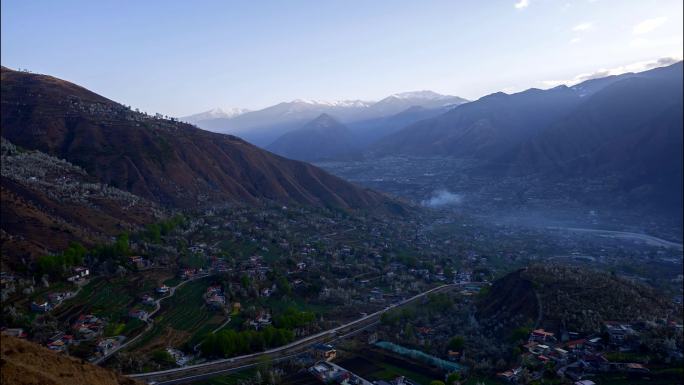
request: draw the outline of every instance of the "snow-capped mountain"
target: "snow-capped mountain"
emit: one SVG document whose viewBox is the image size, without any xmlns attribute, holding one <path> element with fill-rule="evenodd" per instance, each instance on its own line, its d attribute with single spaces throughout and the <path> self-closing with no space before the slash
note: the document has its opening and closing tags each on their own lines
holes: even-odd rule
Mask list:
<svg viewBox="0 0 684 385">
<path fill-rule="evenodd" d="M 449 105 L 458 105 L 467 102 L 467 100 L 456 96 L 444 95 L 433 92 L 433 91 L 424 90 L 422 91 L 416 91 L 393 94 L 372 105 L 370 108 L 376 116 L 382 116 L 395 114 L 411 107 L 417 106 L 429 109 L 440 108 Z"/>
<path fill-rule="evenodd" d="M 281 103 L 259 110 L 242 113 L 236 116 L 196 119 L 197 114 L 192 116 L 194 120 L 186 120 L 196 124 L 200 127 L 211 131 L 234 134 L 260 146 L 265 146 L 288 131 L 301 127 L 306 123 L 323 114 L 329 114 L 340 122 L 345 124 L 380 118 L 393 115 L 415 106 L 428 109 L 443 108 L 451 105 L 455 106 L 468 101 L 457 96 L 443 95 L 430 91 L 414 91 L 395 94 L 378 101 L 348 100 L 328 101 L 301 99 Z"/>
<path fill-rule="evenodd" d="M 218 119 L 228 119 L 233 118 L 242 114 L 249 112 L 251 110 L 240 108 L 233 108 L 223 109 L 218 107 L 204 112 L 182 117 L 179 120 L 195 124 L 205 120 Z"/>
</svg>

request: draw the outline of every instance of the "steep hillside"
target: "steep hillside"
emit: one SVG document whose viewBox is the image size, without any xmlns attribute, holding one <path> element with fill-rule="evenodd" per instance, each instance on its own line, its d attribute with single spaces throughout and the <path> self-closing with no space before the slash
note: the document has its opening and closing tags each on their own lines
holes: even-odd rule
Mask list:
<svg viewBox="0 0 684 385">
<path fill-rule="evenodd" d="M 102 242 L 119 233 L 156 220 L 162 216 L 161 210 L 153 203 L 130 193 L 98 182 L 81 168 L 38 151 L 30 151 L 19 149 L 3 138 L 2 143 L 1 205 L 2 255 L 12 261 L 27 257 L 60 251 L 67 247 L 69 241 L 78 241 L 86 245 Z"/>
<path fill-rule="evenodd" d="M 586 177 L 615 174 L 622 175 L 622 190 L 630 192 L 634 201 L 650 199 L 668 207 L 682 207 L 682 133 L 683 129 L 682 106 L 682 64 L 675 65 L 655 70 L 613 82 L 604 88 L 584 98 L 582 103 L 567 116 L 553 124 L 543 132 L 501 159 L 503 163 L 510 162 L 515 173 L 540 171 L 555 172 L 561 171 L 565 175 L 581 175 Z"/>
<path fill-rule="evenodd" d="M 66 160 L 83 168 L 102 183 L 122 189 L 154 202 L 180 207 L 195 207 L 230 201 L 256 202 L 261 199 L 345 208 L 369 208 L 392 204 L 385 196 L 353 185 L 308 164 L 289 160 L 268 153 L 236 137 L 208 132 L 187 124 L 139 113 L 71 83 L 49 76 L 20 72 L 2 68 L 2 136 L 16 144 L 29 149 L 35 149 Z"/>
<path fill-rule="evenodd" d="M 513 328 L 526 325 L 530 326 L 545 327 L 552 330 L 565 330 L 587 332 L 600 332 L 603 321 L 648 321 L 669 316 L 681 317 L 675 306 L 648 287 L 610 274 L 576 267 L 548 264 L 538 264 L 512 273 L 496 281 L 487 294 L 478 304 L 478 319 L 487 324 L 500 327 L 503 334 L 510 333 Z"/>
<path fill-rule="evenodd" d="M 408 126 L 421 120 L 432 118 L 441 115 L 446 112 L 455 107 L 455 104 L 434 108 L 429 108 L 418 106 L 412 106 L 396 114 L 388 116 L 360 121 L 348 124 L 348 127 L 352 130 L 357 141 L 361 147 L 368 147 L 378 140 L 399 131 Z"/>
<path fill-rule="evenodd" d="M 301 128 L 287 133 L 279 138 L 267 147 L 268 150 L 288 158 L 306 161 L 310 161 L 331 158 L 354 151 L 357 147 L 352 132 L 345 126 L 328 114 L 323 114 L 318 117 Z"/>
<path fill-rule="evenodd" d="M 601 194 L 627 208 L 634 204 L 672 214 L 682 213 L 682 62 L 671 65 L 643 72 L 590 80 L 571 87 L 561 86 L 547 90 L 532 89 L 512 95 L 497 93 L 457 107 L 437 117 L 417 122 L 379 141 L 368 151 L 377 156 L 413 155 L 418 156 L 446 156 L 473 160 L 482 166 L 471 172 L 483 176 L 501 175 L 518 176 L 536 174 L 549 183 L 577 180 L 611 181 Z"/>
<path fill-rule="evenodd" d="M 400 154 L 426 156 L 439 155 L 459 157 L 471 157 L 483 159 L 491 159 L 499 154 L 503 154 L 536 134 L 551 123 L 568 113 L 580 100 L 575 91 L 565 87 L 558 87 L 551 90 L 545 91 L 534 89 L 511 95 L 498 93 L 486 96 L 474 102 L 463 104 L 437 117 L 415 123 L 379 141 L 371 150 L 378 155 L 395 155 Z"/>
<path fill-rule="evenodd" d="M 1 348 L 0 375 L 3 384 L 24 385 L 134 385 L 142 383 L 84 361 L 58 354 L 36 344 L 12 337 L 2 335 Z"/>
</svg>

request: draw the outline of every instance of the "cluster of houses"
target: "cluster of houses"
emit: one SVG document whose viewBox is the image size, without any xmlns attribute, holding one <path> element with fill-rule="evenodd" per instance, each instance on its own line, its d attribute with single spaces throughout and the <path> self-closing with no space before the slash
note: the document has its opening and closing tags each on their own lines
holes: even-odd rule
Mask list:
<svg viewBox="0 0 684 385">
<path fill-rule="evenodd" d="M 248 320 L 248 325 L 258 330 L 272 324 L 272 318 L 270 312 L 262 309 L 258 311 L 254 319 Z"/>
<path fill-rule="evenodd" d="M 339 384 L 362 385 L 372 385 L 372 383 L 345 369 L 331 362 L 324 361 L 320 361 L 310 368 L 309 371 L 312 375 L 325 384 Z"/>
<path fill-rule="evenodd" d="M 67 279 L 67 281 L 77 284 L 81 284 L 85 282 L 90 275 L 90 271 L 87 267 L 83 267 L 79 266 L 80 267 L 75 267 L 72 269 L 72 273 Z"/>
<path fill-rule="evenodd" d="M 69 291 L 64 292 L 55 292 L 47 294 L 47 300 L 37 301 L 39 302 L 33 301 L 30 305 L 30 310 L 37 313 L 45 313 L 53 309 L 62 303 L 63 301 L 73 297 L 76 293 Z"/>
<path fill-rule="evenodd" d="M 212 270 L 215 272 L 220 274 L 225 273 L 232 271 L 232 269 L 227 262 L 223 259 L 218 258 L 214 258 L 212 261 Z"/>
<path fill-rule="evenodd" d="M 3 335 L 19 338 L 26 338 L 27 334 L 23 328 L 9 328 L 3 327 L 0 333 Z"/>
<path fill-rule="evenodd" d="M 78 334 L 82 339 L 86 340 L 90 340 L 95 338 L 101 335 L 105 326 L 105 322 L 101 319 L 94 315 L 90 314 L 81 314 L 73 324 L 71 329 Z"/>
<path fill-rule="evenodd" d="M 222 289 L 221 285 L 210 285 L 207 289 L 203 297 L 206 304 L 212 309 L 221 310 L 225 309 L 226 303 L 226 297 Z"/>
<path fill-rule="evenodd" d="M 151 261 L 141 256 L 137 255 L 138 256 L 130 256 L 129 259 L 130 264 L 139 270 L 143 270 L 147 269 L 151 267 Z"/>
<path fill-rule="evenodd" d="M 585 378 L 598 373 L 619 372 L 636 375 L 649 374 L 649 369 L 639 362 L 616 362 L 606 359 L 606 353 L 613 352 L 627 352 L 634 351 L 639 345 L 639 328 L 632 324 L 606 321 L 604 325 L 604 333 L 600 335 L 582 336 L 577 333 L 565 333 L 560 339 L 555 333 L 542 329 L 533 330 L 529 335 L 527 343 L 523 345 L 523 361 L 528 369 L 533 368 L 527 371 L 532 380 L 542 378 L 544 368 L 552 367 L 559 377 L 575 381 L 575 384 L 590 385 L 594 382 Z M 520 383 L 524 367 L 520 366 L 497 374 L 498 377 L 512 383 Z M 681 352 L 673 352 L 680 355 L 676 358 L 681 359 Z M 681 325 L 674 324 L 670 327 L 681 327 Z"/>
<path fill-rule="evenodd" d="M 143 321 L 147 321 L 149 317 L 149 312 L 143 309 L 131 309 L 128 314 L 129 317 L 134 319 L 138 319 Z"/>
<path fill-rule="evenodd" d="M 97 351 L 102 355 L 106 355 L 119 347 L 121 343 L 121 339 L 114 337 L 109 338 L 105 338 L 99 341 L 97 345 Z"/>
<path fill-rule="evenodd" d="M 67 347 L 75 342 L 74 336 L 70 334 L 66 334 L 62 332 L 58 332 L 58 333 L 49 338 L 47 346 L 50 350 L 58 352 L 62 352 L 66 351 Z"/>
</svg>

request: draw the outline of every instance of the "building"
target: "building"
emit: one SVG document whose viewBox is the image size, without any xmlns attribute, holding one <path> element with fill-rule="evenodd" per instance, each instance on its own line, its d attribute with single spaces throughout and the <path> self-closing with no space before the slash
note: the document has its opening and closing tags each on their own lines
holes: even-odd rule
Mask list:
<svg viewBox="0 0 684 385">
<path fill-rule="evenodd" d="M 40 303 L 32 302 L 30 306 L 31 310 L 34 312 L 40 313 L 44 313 L 48 312 L 52 308 L 50 304 L 46 301 Z"/>
<path fill-rule="evenodd" d="M 89 269 L 85 267 L 74 267 L 71 276 L 66 279 L 69 280 L 67 281 L 77 283 L 75 282 L 80 282 L 86 279 L 90 274 Z"/>
<path fill-rule="evenodd" d="M 536 329 L 531 332 L 529 339 L 531 341 L 545 342 L 550 341 L 555 341 L 554 333 L 546 331 L 543 329 Z"/>
<path fill-rule="evenodd" d="M 129 317 L 132 318 L 139 319 L 143 321 L 145 321 L 148 319 L 149 315 L 150 314 L 146 311 L 141 309 L 134 309 L 129 312 Z"/>
<path fill-rule="evenodd" d="M 27 334 L 22 328 L 6 328 L 2 330 L 1 334 L 4 335 L 20 338 L 26 338 Z"/>
<path fill-rule="evenodd" d="M 337 353 L 333 346 L 329 344 L 315 344 L 313 348 L 314 357 L 318 360 L 329 361 L 333 360 L 336 356 Z"/>
</svg>

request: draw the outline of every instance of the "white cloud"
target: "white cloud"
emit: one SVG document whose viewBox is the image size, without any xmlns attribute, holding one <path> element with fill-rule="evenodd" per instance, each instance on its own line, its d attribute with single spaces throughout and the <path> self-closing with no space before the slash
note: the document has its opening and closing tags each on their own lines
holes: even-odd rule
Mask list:
<svg viewBox="0 0 684 385">
<path fill-rule="evenodd" d="M 522 9 L 528 7 L 530 2 L 529 0 L 520 0 L 513 6 L 517 9 Z"/>
<path fill-rule="evenodd" d="M 658 17 L 644 20 L 634 26 L 633 30 L 633 34 L 638 35 L 647 33 L 652 31 L 661 26 L 666 22 L 667 18 L 665 17 Z"/>
<path fill-rule="evenodd" d="M 578 32 L 582 32 L 587 31 L 593 28 L 593 23 L 587 22 L 576 25 L 572 29 L 573 31 Z"/>
<path fill-rule="evenodd" d="M 654 60 L 642 61 L 629 64 L 612 68 L 605 68 L 589 73 L 585 73 L 577 75 L 570 79 L 560 80 L 550 80 L 542 81 L 541 84 L 547 87 L 554 87 L 560 85 L 566 85 L 571 86 L 582 82 L 588 80 L 614 75 L 618 75 L 630 72 L 640 72 L 659 67 L 670 65 L 682 60 L 681 54 L 673 56 L 660 58 Z"/>
<path fill-rule="evenodd" d="M 576 37 L 570 40 L 571 45 L 572 44 L 575 44 L 580 42 L 581 40 L 581 38 Z"/>
</svg>

